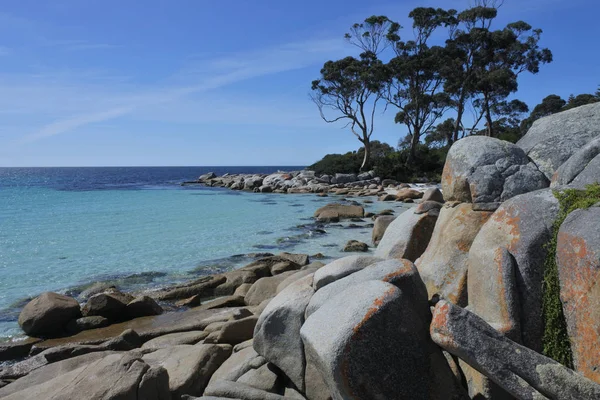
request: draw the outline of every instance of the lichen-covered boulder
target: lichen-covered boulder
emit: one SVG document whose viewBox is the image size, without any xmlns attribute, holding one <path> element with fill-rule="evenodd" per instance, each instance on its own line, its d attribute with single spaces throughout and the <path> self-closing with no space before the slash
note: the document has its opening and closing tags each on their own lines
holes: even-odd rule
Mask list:
<svg viewBox="0 0 600 400">
<path fill-rule="evenodd" d="M 491 212 L 473 210 L 473 205 L 469 203 L 463 203 L 454 207 L 446 206 L 441 210 L 427 249 L 415 263 L 426 286 L 430 299 L 434 294 L 465 307 L 467 303 L 467 260 L 470 248 L 481 228 L 491 215 Z"/>
<path fill-rule="evenodd" d="M 68 322 L 81 317 L 81 312 L 79 304 L 75 299 L 70 297 L 51 292 L 45 292 L 28 303 L 21 312 L 18 319 L 18 323 L 25 333 L 30 336 L 53 336 L 62 333 Z"/>
<path fill-rule="evenodd" d="M 410 296 L 395 286 L 381 281 L 369 281 L 346 290 L 327 302 L 306 320 L 300 332 L 309 358 L 319 371 L 330 390 L 333 398 L 340 399 L 395 399 L 399 398 L 430 399 L 460 399 L 465 398 L 460 391 L 441 352 L 429 339 L 429 307 L 425 296 Z"/>
<path fill-rule="evenodd" d="M 380 280 L 394 285 L 400 288 L 408 295 L 423 298 L 427 298 L 427 293 L 424 285 L 414 264 L 408 260 L 402 260 L 390 259 L 370 265 L 361 270 L 334 282 L 318 290 L 311 298 L 305 313 L 307 318 L 315 312 L 329 300 L 349 288 L 354 287 L 362 283 L 373 280 Z"/>
<path fill-rule="evenodd" d="M 547 254 L 547 243 L 553 238 L 553 224 L 557 217 L 559 208 L 558 202 L 550 189 L 546 189 L 518 196 L 504 203 L 490 218 L 481 229 L 470 248 L 468 259 L 468 284 L 469 308 L 493 327 L 508 336 L 513 340 L 541 353 L 542 347 L 541 339 L 543 330 L 542 311 L 542 281 L 544 274 L 544 265 Z"/>
<path fill-rule="evenodd" d="M 536 120 L 525 136 L 517 142 L 517 146 L 521 147 L 545 175 L 549 179 L 553 176 L 554 172 L 576 152 L 593 139 L 600 136 L 600 102 L 575 108 Z"/>
<path fill-rule="evenodd" d="M 558 233 L 556 261 L 558 267 L 560 282 L 560 294 L 576 370 L 596 382 L 600 384 L 600 354 L 597 349 L 600 341 L 600 208 L 594 207 L 585 210 L 577 210 L 571 213 L 562 224 Z"/>
<path fill-rule="evenodd" d="M 493 203 L 502 202 L 517 195 L 548 187 L 550 182 L 543 173 L 539 171 L 535 164 L 530 161 L 523 149 L 509 142 L 485 136 L 470 136 L 456 142 L 449 150 L 443 171 L 442 180 L 442 188 L 444 199 L 448 201 L 453 201 L 479 203 Z"/>
<path fill-rule="evenodd" d="M 549 358 L 516 343 L 495 330 L 478 316 L 447 301 L 441 301 L 436 304 L 431 325 L 431 337 L 440 347 L 463 360 L 489 378 L 517 399 L 564 399 L 583 400 L 600 398 L 600 386 Z M 506 398 L 501 392 L 490 397 L 486 397 L 476 394 L 473 398 Z"/>
<path fill-rule="evenodd" d="M 314 292 L 313 285 L 313 275 L 309 275 L 294 282 L 281 291 L 266 307 L 260 316 L 255 328 L 253 345 L 256 352 L 275 365 L 285 373 L 299 390 L 304 390 L 305 369 L 306 363 L 303 343 L 300 337 L 300 330 L 304 321 L 305 310 Z"/>
<path fill-rule="evenodd" d="M 375 252 L 375 256 L 381 258 L 388 258 L 407 259 L 414 262 L 425 250 L 431 237 L 438 216 L 429 212 L 422 214 L 416 214 L 409 209 L 398 216 L 387 228 Z"/>
<path fill-rule="evenodd" d="M 551 187 L 558 187 L 566 185 L 573 188 L 584 189 L 586 185 L 596 183 L 600 180 L 600 137 L 592 140 L 586 145 L 580 149 L 574 152 L 572 156 L 557 169 L 552 178 Z"/>
</svg>

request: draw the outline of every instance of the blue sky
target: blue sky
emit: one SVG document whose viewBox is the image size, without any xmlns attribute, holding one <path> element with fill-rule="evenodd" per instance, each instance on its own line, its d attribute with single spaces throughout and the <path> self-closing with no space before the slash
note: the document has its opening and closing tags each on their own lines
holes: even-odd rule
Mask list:
<svg viewBox="0 0 600 400">
<path fill-rule="evenodd" d="M 307 165 L 329 153 L 356 150 L 360 143 L 340 124 L 325 124 L 308 96 L 310 84 L 325 61 L 356 53 L 342 38 L 350 25 L 374 14 L 384 14 L 408 27 L 407 13 L 417 5 L 462 9 L 468 6 L 469 0 L 404 1 L 308 0 L 297 2 L 278 0 L 179 0 L 175 1 L 159 0 L 5 0 L 0 3 L 0 166 L 189 165 Z M 600 3 L 595 0 L 506 0 L 501 10 L 499 24 L 521 19 L 544 30 L 541 43 L 553 51 L 555 60 L 537 75 L 521 77 L 518 97 L 533 106 L 551 92 L 566 97 L 571 93 L 594 92 L 600 82 L 599 65 Z M 407 131 L 402 125 L 394 125 L 392 112 L 378 116 L 373 138 L 395 145 Z M 400 33 L 409 37 L 411 30 L 406 28 Z"/>
</svg>

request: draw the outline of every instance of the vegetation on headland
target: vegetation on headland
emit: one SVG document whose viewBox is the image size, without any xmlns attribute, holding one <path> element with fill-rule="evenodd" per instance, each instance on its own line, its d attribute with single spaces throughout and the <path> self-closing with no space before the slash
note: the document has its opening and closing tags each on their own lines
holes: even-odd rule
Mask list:
<svg viewBox="0 0 600 400">
<path fill-rule="evenodd" d="M 499 29 L 494 28 L 501 3 L 495 0 L 477 0 L 474 6 L 462 11 L 418 7 L 411 12 L 413 38 L 406 40 L 401 39 L 402 26 L 385 16 L 372 16 L 352 26 L 344 37 L 361 51 L 358 57 L 349 56 L 337 61 L 327 61 L 321 70 L 319 79 L 313 81 L 311 98 L 318 108 L 322 118 L 328 123 L 343 122 L 362 144 L 360 151 L 339 155 L 329 155 L 310 167 L 323 173 L 356 172 L 374 168 L 381 177 L 405 180 L 440 174 L 447 150 L 454 142 L 468 135 L 485 135 L 515 142 L 522 136 L 536 119 L 577 106 L 600 101 L 600 92 L 572 96 L 566 101 L 555 95 L 548 96 L 525 118 L 529 110 L 527 104 L 513 97 L 518 89 L 518 77 L 525 72 L 536 74 L 542 65 L 552 61 L 551 50 L 538 46 L 542 32 L 523 21 L 512 22 Z M 375 116 L 378 111 L 394 110 L 394 121 L 407 127 L 408 134 L 399 141 L 397 147 L 383 156 L 374 151 Z"/>
<path fill-rule="evenodd" d="M 546 245 L 547 255 L 545 263 L 543 286 L 543 309 L 544 331 L 542 340 L 543 344 L 543 354 L 568 367 L 573 369 L 573 358 L 560 296 L 560 285 L 558 269 L 556 262 L 557 238 L 560 227 L 569 214 L 578 209 L 586 209 L 600 202 L 600 184 L 588 185 L 585 190 L 568 189 L 563 191 L 555 191 L 554 195 L 559 200 L 559 213 L 553 227 L 553 236 L 551 241 Z"/>
</svg>

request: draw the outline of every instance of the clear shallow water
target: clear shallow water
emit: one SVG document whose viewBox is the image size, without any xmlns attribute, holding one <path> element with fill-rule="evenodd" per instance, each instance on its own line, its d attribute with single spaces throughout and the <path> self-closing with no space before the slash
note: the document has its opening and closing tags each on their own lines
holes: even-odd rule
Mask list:
<svg viewBox="0 0 600 400">
<path fill-rule="evenodd" d="M 311 217 L 315 209 L 335 199 L 308 195 L 257 194 L 196 186 L 182 187 L 179 182 L 195 179 L 201 174 L 212 170 L 219 174 L 226 172 L 272 172 L 278 169 L 292 170 L 299 167 L 242 167 L 238 170 L 231 168 L 139 168 L 0 169 L 0 339 L 21 334 L 16 322 L 23 300 L 48 290 L 64 292 L 97 281 L 114 281 L 124 290 L 137 290 L 192 278 L 198 275 L 229 269 L 251 262 L 247 257 L 231 257 L 239 254 L 288 251 L 312 254 L 320 252 L 331 257 L 342 256 L 341 248 L 348 239 L 370 240 L 371 228 L 347 229 L 348 224 L 326 227 L 326 235 L 316 230 Z M 389 203 L 372 205 L 372 211 L 390 207 Z"/>
</svg>

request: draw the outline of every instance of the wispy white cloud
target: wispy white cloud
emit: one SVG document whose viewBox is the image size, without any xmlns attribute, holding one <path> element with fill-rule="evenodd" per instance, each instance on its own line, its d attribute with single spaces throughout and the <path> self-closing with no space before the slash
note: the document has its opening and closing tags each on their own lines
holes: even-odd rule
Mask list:
<svg viewBox="0 0 600 400">
<path fill-rule="evenodd" d="M 55 82 L 46 78 L 43 86 L 33 79 L 26 85 L 10 85 L 0 77 L 0 108 L 5 102 L 10 113 L 11 107 L 9 98 L 21 98 L 21 104 L 12 104 L 12 112 L 24 114 L 40 111 L 61 116 L 18 139 L 13 144 L 21 145 L 69 132 L 76 131 L 88 125 L 128 116 L 133 118 L 154 120 L 162 113 L 164 119 L 174 120 L 167 115 L 169 109 L 182 117 L 181 108 L 193 113 L 193 107 L 185 106 L 192 96 L 251 79 L 295 70 L 322 63 L 327 59 L 341 54 L 345 46 L 343 40 L 317 39 L 303 42 L 288 43 L 273 47 L 226 55 L 216 58 L 195 60 L 165 81 L 145 86 L 134 86 L 130 84 L 117 84 L 107 88 L 105 84 L 63 80 Z M 224 101 L 231 113 L 251 120 L 266 114 L 260 112 L 259 105 L 251 107 L 237 102 L 237 112 L 232 109 L 236 106 Z M 4 82 L 12 96 L 2 96 Z M 293 116 L 292 112 L 287 113 L 279 106 L 279 115 Z M 207 115 L 207 120 L 214 120 L 214 116 Z"/>
</svg>

